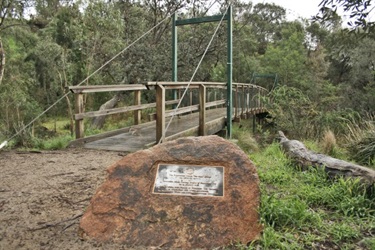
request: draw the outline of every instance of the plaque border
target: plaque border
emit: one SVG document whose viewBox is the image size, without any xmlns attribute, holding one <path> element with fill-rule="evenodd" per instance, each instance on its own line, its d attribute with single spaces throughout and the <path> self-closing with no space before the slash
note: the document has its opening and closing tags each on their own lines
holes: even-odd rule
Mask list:
<svg viewBox="0 0 375 250">
<path fill-rule="evenodd" d="M 158 163 L 157 166 L 156 171 L 156 175 L 153 182 L 152 190 L 152 194 L 158 195 L 175 196 L 197 197 L 214 198 L 224 198 L 225 196 L 225 167 L 223 166 L 216 166 L 200 165 L 194 164 L 196 165 L 191 164 L 187 164 L 169 163 Z M 222 196 L 218 196 L 200 195 L 182 194 L 166 193 L 159 193 L 155 192 L 155 185 L 157 178 L 159 174 L 159 169 L 160 165 L 173 165 L 182 166 L 201 167 L 221 167 L 223 170 L 223 184 L 222 182 L 223 188 L 223 194 Z"/>
</svg>

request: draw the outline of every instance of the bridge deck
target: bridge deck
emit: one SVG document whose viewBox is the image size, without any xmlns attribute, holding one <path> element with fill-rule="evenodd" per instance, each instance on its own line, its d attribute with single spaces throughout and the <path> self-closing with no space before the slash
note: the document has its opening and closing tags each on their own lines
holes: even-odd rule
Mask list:
<svg viewBox="0 0 375 250">
<path fill-rule="evenodd" d="M 85 148 L 106 150 L 115 151 L 134 152 L 146 148 L 155 144 L 156 132 L 156 122 L 154 121 L 129 128 L 131 129 L 128 132 L 87 143 L 83 145 Z M 182 136 L 196 136 L 198 133 L 199 112 L 174 118 L 166 134 L 166 140 L 170 140 Z M 225 124 L 226 108 L 220 108 L 218 109 L 206 110 L 206 128 L 207 134 L 213 134 L 223 129 Z M 168 123 L 170 118 L 166 118 L 166 123 Z"/>
</svg>

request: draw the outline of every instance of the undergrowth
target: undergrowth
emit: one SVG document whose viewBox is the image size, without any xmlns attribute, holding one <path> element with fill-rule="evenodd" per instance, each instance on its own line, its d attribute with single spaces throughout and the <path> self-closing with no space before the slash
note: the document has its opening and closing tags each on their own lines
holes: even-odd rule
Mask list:
<svg viewBox="0 0 375 250">
<path fill-rule="evenodd" d="M 369 116 L 359 122 L 351 121 L 347 124 L 349 133 L 346 136 L 347 141 L 348 145 L 348 150 L 351 157 L 353 159 L 357 162 L 364 165 L 375 168 L 375 116 L 367 115 Z"/>
<path fill-rule="evenodd" d="M 58 118 L 49 118 L 31 128 L 28 128 L 8 144 L 8 148 L 16 148 L 20 150 L 54 150 L 66 148 L 71 141 L 75 140 L 74 131 L 71 130 L 71 127 L 68 119 L 56 117 Z M 133 118 L 123 120 L 111 118 L 105 124 L 102 129 L 91 128 L 89 120 L 85 120 L 85 137 L 90 136 L 117 129 L 127 127 L 133 124 Z"/>
<path fill-rule="evenodd" d="M 257 167 L 261 185 L 261 203 L 260 210 L 261 222 L 264 226 L 261 239 L 247 246 L 242 246 L 243 249 L 374 249 L 375 243 L 375 200 L 374 190 L 370 192 L 362 187 L 358 181 L 339 178 L 335 180 L 329 179 L 324 171 L 313 168 L 306 171 L 301 171 L 288 160 L 280 149 L 279 144 L 275 143 L 260 151 L 251 153 L 250 158 Z"/>
</svg>

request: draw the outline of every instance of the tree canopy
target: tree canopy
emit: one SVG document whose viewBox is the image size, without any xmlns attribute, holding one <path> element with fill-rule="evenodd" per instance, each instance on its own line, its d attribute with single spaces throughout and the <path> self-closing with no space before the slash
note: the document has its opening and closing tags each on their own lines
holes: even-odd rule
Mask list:
<svg viewBox="0 0 375 250">
<path fill-rule="evenodd" d="M 320 14 L 317 15 L 316 19 L 318 20 L 325 21 L 335 19 L 339 10 L 343 10 L 347 14 L 348 14 L 350 18 L 347 24 L 353 28 L 361 28 L 366 31 L 370 30 L 373 31 L 375 22 L 369 20 L 370 14 L 374 9 L 373 4 L 371 0 L 322 0 L 320 4 Z"/>
<path fill-rule="evenodd" d="M 203 0 L 189 1 L 120 0 L 68 1 L 52 0 L 18 1 L 1 1 L 0 10 L 0 35 L 2 43 L 2 82 L 0 79 L 0 137 L 8 137 L 67 92 L 65 87 L 79 83 L 124 48 L 170 14 L 176 12 L 180 18 L 198 17 L 220 13 L 227 4 L 226 0 L 207 1 Z M 303 93 L 309 101 L 304 114 L 310 114 L 312 119 L 323 119 L 329 125 L 331 117 L 327 117 L 329 112 L 341 115 L 347 111 L 360 113 L 374 112 L 374 60 L 374 32 L 367 18 L 372 9 L 371 1 L 325 0 L 321 2 L 321 19 L 330 21 L 330 26 L 303 20 L 288 21 L 285 8 L 274 4 L 262 3 L 254 5 L 250 2 L 235 0 L 234 5 L 234 75 L 234 82 L 251 82 L 253 74 L 277 74 L 281 86 L 296 89 L 295 93 Z M 171 20 L 167 19 L 139 42 L 84 83 L 88 85 L 103 84 L 130 84 L 171 79 Z M 180 81 L 189 80 L 216 27 L 217 23 L 206 24 L 178 27 L 178 77 Z M 226 81 L 226 25 L 222 25 L 194 80 L 215 81 Z M 338 14 L 340 5 L 356 19 L 353 25 L 364 29 L 368 35 L 366 39 L 343 31 L 338 18 L 329 20 L 331 14 Z M 72 117 L 73 101 L 70 95 L 47 116 Z M 88 96 L 85 100 L 86 110 L 94 110 L 113 96 L 109 93 Z M 155 97 L 151 94 L 144 94 L 143 98 L 151 102 Z M 257 83 L 268 87 L 267 78 Z M 124 106 L 128 101 L 125 96 L 121 101 Z"/>
</svg>

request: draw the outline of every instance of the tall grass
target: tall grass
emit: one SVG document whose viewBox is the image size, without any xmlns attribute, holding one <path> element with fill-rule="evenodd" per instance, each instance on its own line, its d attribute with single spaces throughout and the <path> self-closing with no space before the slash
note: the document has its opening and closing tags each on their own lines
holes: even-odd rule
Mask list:
<svg viewBox="0 0 375 250">
<path fill-rule="evenodd" d="M 375 227 L 375 195 L 362 187 L 358 181 L 354 180 L 339 179 L 333 180 L 328 178 L 324 170 L 312 168 L 306 171 L 300 171 L 286 158 L 279 145 L 275 143 L 257 152 L 253 152 L 249 156 L 257 167 L 261 183 L 261 204 L 260 211 L 261 221 L 264 226 L 264 230 L 260 240 L 251 244 L 246 249 L 374 249 L 375 240 L 373 234 Z"/>
<path fill-rule="evenodd" d="M 243 123 L 241 124 L 235 124 L 233 125 L 232 136 L 233 139 L 237 140 L 237 144 L 247 153 L 256 152 L 259 150 L 259 146 L 256 140 L 253 136 L 251 132 L 251 128 L 249 124 Z"/>
<path fill-rule="evenodd" d="M 359 120 L 350 121 L 347 126 L 349 131 L 346 137 L 349 152 L 353 160 L 361 164 L 374 167 L 375 169 L 375 116 L 369 115 L 363 119 Z"/>
</svg>

